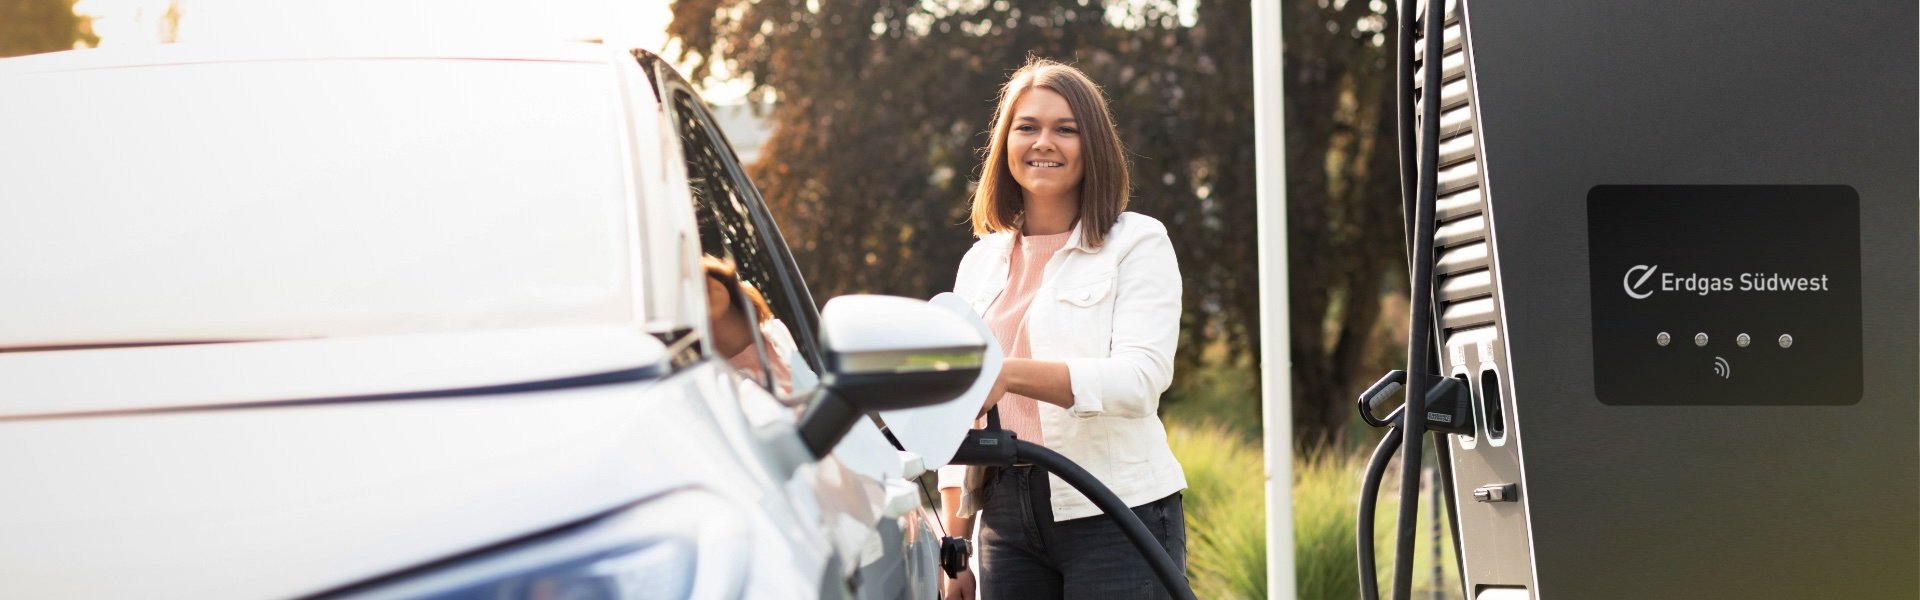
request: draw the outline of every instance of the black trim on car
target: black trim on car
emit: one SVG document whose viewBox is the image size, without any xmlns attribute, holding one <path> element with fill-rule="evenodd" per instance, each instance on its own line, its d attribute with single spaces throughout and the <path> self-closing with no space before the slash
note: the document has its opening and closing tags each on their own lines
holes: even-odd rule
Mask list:
<svg viewBox="0 0 1920 600">
<path fill-rule="evenodd" d="M 0 416 L 0 422 L 197 412 L 371 402 L 449 398 L 526 393 L 636 382 L 658 378 L 668 373 L 666 364 L 651 364 L 635 368 L 542 380 L 459 388 L 449 388 L 377 394 L 255 401 L 199 405 L 191 405 L 32 414 L 16 416 Z"/>
<path fill-rule="evenodd" d="M 311 600 L 347 597 L 377 590 L 383 586 L 405 581 L 413 577 L 429 574 L 525 545 L 556 540 L 599 524 L 611 518 L 637 508 L 654 500 L 693 488 L 692 486 L 681 486 L 653 492 L 642 497 L 587 516 L 483 546 L 415 565 L 397 571 L 300 597 Z"/>
</svg>

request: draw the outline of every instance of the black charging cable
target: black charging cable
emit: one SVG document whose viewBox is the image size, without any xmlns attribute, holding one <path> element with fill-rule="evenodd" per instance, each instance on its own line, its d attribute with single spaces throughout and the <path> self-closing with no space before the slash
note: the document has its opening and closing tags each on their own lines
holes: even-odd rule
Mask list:
<svg viewBox="0 0 1920 600">
<path fill-rule="evenodd" d="M 1405 387 L 1406 373 L 1395 369 L 1360 395 L 1357 403 L 1362 419 L 1372 426 L 1387 428 L 1387 432 L 1369 460 L 1361 487 L 1360 503 L 1356 525 L 1356 546 L 1362 599 L 1375 600 L 1379 597 L 1374 539 L 1374 523 L 1379 491 L 1386 471 L 1395 451 L 1401 448 L 1403 437 L 1402 427 L 1408 408 L 1404 403 L 1382 419 L 1373 415 Z M 1461 379 L 1428 375 L 1438 381 L 1426 395 L 1422 420 L 1427 429 L 1439 434 L 1472 434 L 1472 393 Z M 1403 489 L 1402 503 L 1406 502 L 1406 495 Z"/>
<path fill-rule="evenodd" d="M 1426 430 L 1471 436 L 1471 392 L 1458 380 L 1429 373 L 1436 368 L 1434 316 L 1434 234 L 1438 171 L 1438 133 L 1447 0 L 1427 0 L 1424 24 L 1417 14 L 1416 1 L 1396 1 L 1396 112 L 1406 250 L 1410 273 L 1410 334 L 1407 363 L 1414 376 L 1395 370 L 1362 394 L 1357 405 L 1364 421 L 1373 426 L 1390 428 L 1370 459 L 1363 483 L 1356 542 L 1363 600 L 1379 600 L 1373 533 L 1378 492 L 1394 451 L 1402 451 L 1401 502 L 1397 526 L 1393 595 L 1396 600 L 1406 600 L 1411 596 L 1412 562 L 1417 524 L 1422 437 Z M 1439 463 L 1457 561 L 1461 561 L 1457 509 L 1452 495 L 1450 453 L 1444 438 L 1436 443 L 1435 458 Z M 1415 26 L 1424 25 L 1424 51 L 1419 136 L 1415 137 L 1414 78 Z M 1428 393 L 1409 393 L 1405 404 L 1383 419 L 1373 414 L 1401 389 L 1424 390 Z"/>
<path fill-rule="evenodd" d="M 1183 600 L 1195 600 L 1194 595 L 1185 576 L 1135 513 L 1106 486 L 1084 469 L 1058 453 L 1037 444 L 1018 439 L 1015 434 L 1000 428 L 997 407 L 988 411 L 988 428 L 971 430 L 949 464 L 1003 467 L 1028 464 L 1053 474 L 1083 494 L 1115 522 L 1148 562 L 1153 574 L 1170 596 Z"/>
<path fill-rule="evenodd" d="M 995 464 L 1016 459 L 1011 441 L 1017 437 L 1014 433 L 1003 430 L 996 406 L 988 410 L 986 416 L 987 422 L 984 431 L 994 434 L 976 440 L 972 431 L 952 460 L 948 460 L 950 464 L 969 465 L 987 461 Z M 960 536 L 948 532 L 942 536 L 939 561 L 949 578 L 957 577 L 959 573 L 968 569 L 973 551 L 971 540 L 967 537 L 972 532 L 963 532 Z M 966 457 L 970 462 L 962 462 L 961 451 L 969 451 Z M 983 447 L 992 447 L 991 451 L 982 450 Z M 980 442 L 987 439 L 993 440 L 989 442 Z"/>
<path fill-rule="evenodd" d="M 1412 568 L 1416 537 L 1423 441 L 1427 423 L 1427 393 L 1434 385 L 1434 377 L 1427 372 L 1435 333 L 1433 323 L 1435 203 L 1437 189 L 1439 118 L 1444 41 L 1445 0 L 1427 0 L 1424 22 L 1424 51 L 1418 155 L 1413 170 L 1416 177 L 1411 214 L 1410 332 L 1406 402 L 1400 413 L 1401 455 L 1401 499 L 1397 524 L 1393 599 L 1409 600 L 1411 594 Z M 1410 11 L 1402 10 L 1400 40 L 1409 42 L 1415 21 Z M 1401 46 L 1402 71 L 1411 71 L 1411 43 Z M 1411 97 L 1401 96 L 1400 104 L 1409 102 Z"/>
<path fill-rule="evenodd" d="M 1379 598 L 1374 540 L 1377 494 L 1381 481 L 1393 454 L 1401 444 L 1400 429 L 1390 428 L 1373 453 L 1368 463 L 1363 481 L 1356 526 L 1358 569 L 1360 577 L 1361 597 L 1370 600 Z"/>
</svg>

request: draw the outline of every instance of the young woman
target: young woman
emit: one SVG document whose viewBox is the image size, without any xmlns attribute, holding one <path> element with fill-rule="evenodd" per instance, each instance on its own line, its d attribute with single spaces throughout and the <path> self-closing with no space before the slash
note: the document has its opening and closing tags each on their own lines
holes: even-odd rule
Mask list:
<svg viewBox="0 0 1920 600">
<path fill-rule="evenodd" d="M 972 228 L 980 239 L 961 261 L 954 291 L 970 301 L 994 331 L 1007 355 L 998 388 L 982 409 L 998 406 L 1002 425 L 1024 440 L 1045 445 L 1088 470 L 1131 507 L 1181 567 L 1185 565 L 1185 533 L 1180 494 L 1186 485 L 1183 471 L 1171 453 L 1157 411 L 1159 397 L 1169 385 L 1181 311 L 1181 278 L 1166 228 L 1154 218 L 1124 211 L 1131 188 L 1124 153 L 1101 90 L 1079 69 L 1036 58 L 1014 74 L 1002 89 L 981 177 L 972 201 Z M 990 469 L 947 468 L 940 475 L 948 532 L 971 533 L 975 513 L 982 519 L 977 547 L 980 574 L 963 573 L 948 582 L 947 598 L 969 598 L 977 587 L 982 598 L 1163 598 L 1148 564 L 1117 526 L 1078 491 L 1030 466 Z"/>
</svg>

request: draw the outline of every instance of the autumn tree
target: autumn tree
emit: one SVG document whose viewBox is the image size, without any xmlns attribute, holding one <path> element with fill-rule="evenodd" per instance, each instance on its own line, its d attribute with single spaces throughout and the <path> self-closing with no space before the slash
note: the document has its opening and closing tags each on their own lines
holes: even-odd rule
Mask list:
<svg viewBox="0 0 1920 600">
<path fill-rule="evenodd" d="M 1135 185 L 1130 207 L 1168 224 L 1186 284 L 1173 402 L 1197 391 L 1192 375 L 1205 357 L 1219 364 L 1251 369 L 1259 354 L 1257 265 L 1250 3 L 1198 0 L 1187 13 L 1174 2 L 1059 2 L 1052 0 L 677 0 L 669 29 L 695 82 L 717 73 L 750 81 L 749 101 L 769 103 L 774 129 L 752 169 L 818 298 L 863 291 L 925 297 L 950 288 L 958 260 L 972 242 L 965 217 L 998 87 L 1031 54 L 1074 64 L 1104 86 L 1131 161 Z M 1293 231 L 1296 423 L 1306 443 L 1323 443 L 1340 427 L 1361 374 L 1380 312 L 1383 260 L 1396 256 L 1398 196 L 1392 150 L 1360 139 L 1378 132 L 1380 48 L 1365 27 L 1381 18 L 1362 3 L 1343 2 L 1326 9 L 1311 0 L 1288 4 L 1289 36 L 1311 35 L 1304 43 L 1342 42 L 1288 72 L 1289 193 Z M 1339 30 L 1298 31 L 1302 20 L 1345 19 Z M 1257 388 L 1237 390 L 1249 406 L 1258 406 Z"/>
<path fill-rule="evenodd" d="M 0 0 L 0 57 L 14 56 L 72 49 L 78 41 L 90 46 L 98 43 L 98 38 L 92 33 L 89 21 L 76 15 L 73 10 L 74 0 Z"/>
<path fill-rule="evenodd" d="M 1291 320 L 1296 435 L 1303 445 L 1315 445 L 1335 437 L 1353 413 L 1353 399 L 1388 368 L 1404 368 L 1407 319 L 1405 255 L 1395 126 L 1392 3 L 1379 0 L 1289 1 L 1282 6 L 1287 72 L 1283 87 L 1286 115 Z"/>
</svg>

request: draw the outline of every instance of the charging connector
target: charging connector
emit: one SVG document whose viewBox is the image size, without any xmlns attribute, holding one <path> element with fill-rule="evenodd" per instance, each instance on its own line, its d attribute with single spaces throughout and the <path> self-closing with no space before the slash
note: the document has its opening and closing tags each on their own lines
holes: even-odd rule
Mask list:
<svg viewBox="0 0 1920 600">
<path fill-rule="evenodd" d="M 951 578 L 968 569 L 972 551 L 971 541 L 962 537 L 943 537 L 940 549 L 940 563 L 943 570 Z"/>
<path fill-rule="evenodd" d="M 1429 374 L 1428 379 L 1436 383 L 1425 395 L 1424 409 L 1426 428 L 1444 433 L 1470 436 L 1474 433 L 1472 416 L 1473 398 L 1469 385 L 1463 379 Z M 1407 377 L 1405 371 L 1393 370 L 1363 392 L 1357 400 L 1358 409 L 1364 421 L 1375 427 L 1388 427 L 1397 425 L 1404 405 L 1383 418 L 1375 417 L 1374 413 L 1387 403 L 1404 388 Z"/>
</svg>

